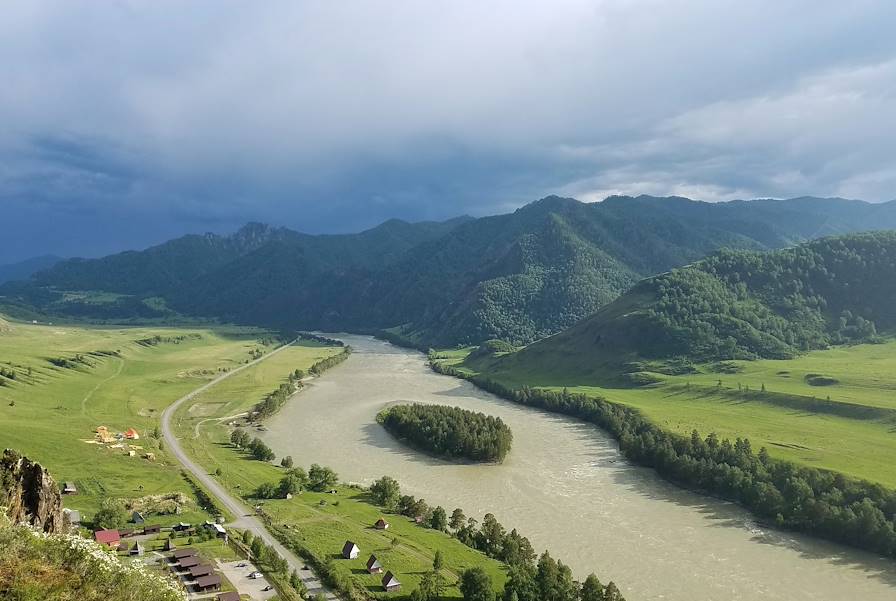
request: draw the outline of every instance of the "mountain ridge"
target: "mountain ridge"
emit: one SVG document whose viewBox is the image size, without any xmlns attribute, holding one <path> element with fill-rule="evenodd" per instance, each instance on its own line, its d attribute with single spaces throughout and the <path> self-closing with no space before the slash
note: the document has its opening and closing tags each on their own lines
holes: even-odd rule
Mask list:
<svg viewBox="0 0 896 601">
<path fill-rule="evenodd" d="M 66 261 L 35 275 L 31 281 L 0 286 L 5 302 L 34 304 L 46 311 L 94 317 L 119 317 L 135 311 L 142 316 L 164 317 L 169 312 L 267 326 L 366 331 L 388 328 L 420 345 L 447 346 L 500 338 L 522 345 L 565 329 L 613 301 L 642 278 L 691 263 L 721 248 L 763 251 L 783 248 L 824 235 L 896 227 L 896 202 L 877 205 L 861 201 L 807 198 L 710 203 L 678 197 L 614 196 L 596 204 L 550 195 L 507 214 L 412 224 L 394 219 L 358 234 L 309 235 L 252 222 L 229 237 L 210 234 L 185 236 L 142 251 L 129 251 L 99 259 Z M 112 307 L 96 302 L 63 301 L 63 292 L 102 291 L 130 297 Z M 167 309 L 160 310 L 146 305 L 148 297 L 159 297 Z"/>
</svg>

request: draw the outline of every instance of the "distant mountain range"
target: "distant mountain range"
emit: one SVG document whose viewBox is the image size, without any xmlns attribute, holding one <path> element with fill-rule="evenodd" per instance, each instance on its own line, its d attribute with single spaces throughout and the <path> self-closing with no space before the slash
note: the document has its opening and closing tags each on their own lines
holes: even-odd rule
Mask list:
<svg viewBox="0 0 896 601">
<path fill-rule="evenodd" d="M 37 307 L 46 312 L 98 318 L 161 317 L 174 313 L 269 326 L 361 331 L 388 328 L 416 344 L 445 346 L 500 338 L 520 345 L 559 332 L 607 305 L 644 278 L 696 261 L 721 248 L 761 251 L 783 248 L 823 236 L 896 227 L 896 202 L 876 204 L 838 199 L 805 198 L 704 203 L 676 197 L 612 197 L 598 203 L 582 203 L 569 198 L 547 197 L 508 214 L 475 219 L 464 217 L 444 222 L 407 223 L 396 219 L 359 234 L 314 236 L 252 223 L 230 236 L 189 235 L 142 251 L 126 252 L 99 259 L 71 259 L 35 274 L 29 281 L 3 284 L 0 301 L 8 307 Z"/>
<path fill-rule="evenodd" d="M 51 267 L 64 259 L 54 255 L 44 255 L 9 264 L 0 265 L 0 284 L 10 281 L 26 279 L 38 271 Z"/>
</svg>

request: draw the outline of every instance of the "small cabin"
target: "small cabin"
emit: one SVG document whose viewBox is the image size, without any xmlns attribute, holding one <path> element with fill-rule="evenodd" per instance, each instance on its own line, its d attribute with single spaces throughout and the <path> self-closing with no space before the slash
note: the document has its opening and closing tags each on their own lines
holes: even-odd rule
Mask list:
<svg viewBox="0 0 896 601">
<path fill-rule="evenodd" d="M 132 512 L 131 521 L 135 524 L 141 524 L 145 523 L 145 521 L 144 517 L 141 512 L 137 511 Z"/>
<path fill-rule="evenodd" d="M 366 565 L 367 572 L 371 574 L 379 574 L 383 572 L 383 567 L 379 560 L 377 559 L 375 555 L 371 555 Z"/>
<path fill-rule="evenodd" d="M 179 560 L 187 557 L 191 557 L 197 555 L 197 550 L 193 548 L 185 548 L 183 549 L 175 550 L 172 555 L 171 558 L 175 560 Z"/>
<path fill-rule="evenodd" d="M 360 553 L 360 549 L 354 542 L 350 541 L 346 541 L 344 545 L 342 550 L 342 554 L 343 558 L 348 559 L 357 559 Z"/>
<path fill-rule="evenodd" d="M 216 601 L 240 601 L 240 596 L 238 592 L 233 591 L 230 591 L 219 594 Z"/>
<path fill-rule="evenodd" d="M 187 531 L 191 529 L 191 524 L 187 523 L 180 522 L 172 527 L 172 530 L 176 532 L 183 532 Z"/>
<path fill-rule="evenodd" d="M 99 530 L 94 533 L 95 539 L 97 543 L 111 547 L 117 547 L 120 541 L 120 535 L 118 530 Z"/>
<path fill-rule="evenodd" d="M 198 579 L 198 578 L 210 575 L 214 573 L 214 569 L 211 565 L 205 564 L 201 564 L 191 567 L 189 570 L 190 577 L 193 579 Z"/>
<path fill-rule="evenodd" d="M 384 530 L 388 529 L 391 525 L 383 518 L 379 518 L 375 524 L 375 528 L 379 530 Z"/>
<path fill-rule="evenodd" d="M 391 571 L 387 571 L 382 580 L 382 585 L 386 592 L 395 592 L 401 590 L 401 584 L 394 576 Z"/>
<path fill-rule="evenodd" d="M 204 576 L 197 579 L 194 586 L 198 592 L 208 592 L 221 590 L 221 576 L 217 574 L 209 574 L 211 575 Z"/>
<path fill-rule="evenodd" d="M 156 534 L 160 533 L 161 529 L 161 525 L 150 525 L 148 526 L 144 526 L 143 531 L 144 535 L 152 534 Z"/>
<path fill-rule="evenodd" d="M 130 556 L 143 556 L 145 553 L 145 549 L 143 544 L 139 541 L 136 541 L 130 550 Z"/>
<path fill-rule="evenodd" d="M 70 481 L 65 481 L 63 489 L 62 494 L 69 495 L 74 495 L 78 493 L 77 489 L 74 483 Z"/>
<path fill-rule="evenodd" d="M 178 559 L 177 563 L 178 569 L 188 569 L 195 566 L 199 565 L 202 563 L 199 557 L 195 555 L 191 556 Z"/>
<path fill-rule="evenodd" d="M 133 428 L 128 428 L 124 434 L 124 438 L 131 440 L 139 440 L 140 438 L 139 433 Z"/>
</svg>

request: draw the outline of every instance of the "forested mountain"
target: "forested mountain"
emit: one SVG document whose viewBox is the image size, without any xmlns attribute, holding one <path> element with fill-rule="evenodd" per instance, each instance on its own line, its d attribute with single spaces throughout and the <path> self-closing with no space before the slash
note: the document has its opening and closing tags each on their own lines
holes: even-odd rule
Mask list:
<svg viewBox="0 0 896 601">
<path fill-rule="evenodd" d="M 509 214 L 474 219 L 462 218 L 442 223 L 410 224 L 395 220 L 356 235 L 312 236 L 252 223 L 232 236 L 188 236 L 139 252 L 128 252 L 96 260 L 69 260 L 38 274 L 28 283 L 10 283 L 0 288 L 5 304 L 36 305 L 47 311 L 95 317 L 162 316 L 168 311 L 246 323 L 304 328 L 370 330 L 391 327 L 420 344 L 449 345 L 498 338 L 521 344 L 558 332 L 605 306 L 642 278 L 696 261 L 719 248 L 758 250 L 778 249 L 823 235 L 896 227 L 896 203 L 872 204 L 856 201 L 811 198 L 704 203 L 682 198 L 612 197 L 598 204 L 549 196 Z"/>
<path fill-rule="evenodd" d="M 0 284 L 9 281 L 26 279 L 38 271 L 46 269 L 54 265 L 63 260 L 62 258 L 54 255 L 42 255 L 44 256 L 35 257 L 14 263 L 0 265 Z"/>
<path fill-rule="evenodd" d="M 571 328 L 499 360 L 504 367 L 518 370 L 536 366 L 556 366 L 567 374 L 584 375 L 603 366 L 637 360 L 677 357 L 706 360 L 792 357 L 799 352 L 835 344 L 873 340 L 879 332 L 892 332 L 896 327 L 896 231 L 855 234 L 825 238 L 769 253 L 723 249 L 692 265 L 641 281 L 623 296 Z"/>
</svg>

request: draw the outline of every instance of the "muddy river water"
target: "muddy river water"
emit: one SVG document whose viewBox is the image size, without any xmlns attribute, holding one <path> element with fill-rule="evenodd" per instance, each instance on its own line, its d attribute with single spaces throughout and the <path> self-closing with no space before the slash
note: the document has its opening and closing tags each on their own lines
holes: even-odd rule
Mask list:
<svg viewBox="0 0 896 601">
<path fill-rule="evenodd" d="M 291 400 L 269 424 L 264 437 L 279 456 L 291 454 L 300 466 L 318 462 L 333 467 L 344 481 L 369 483 L 383 474 L 396 477 L 404 491 L 451 510 L 457 506 L 478 519 L 491 511 L 506 528 L 517 528 L 540 551 L 547 550 L 569 565 L 580 580 L 593 570 L 605 581 L 614 579 L 629 601 L 646 600 L 695 601 L 766 600 L 896 601 L 896 564 L 858 551 L 757 525 L 751 516 L 737 506 L 684 491 L 660 479 L 652 471 L 629 464 L 619 454 L 614 440 L 597 428 L 575 420 L 518 406 L 479 390 L 466 382 L 430 371 L 423 355 L 368 337 L 335 334 L 356 349 L 350 360 L 332 369 Z M 502 465 L 460 465 L 429 458 L 398 443 L 375 422 L 376 413 L 391 403 L 411 401 L 454 405 L 500 417 L 514 432 L 513 448 Z"/>
</svg>

